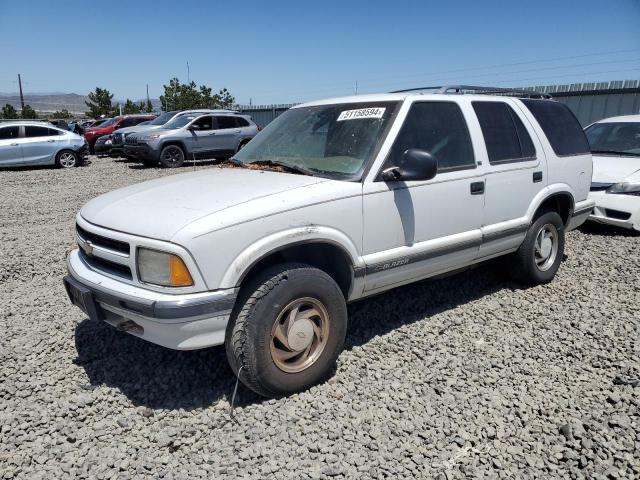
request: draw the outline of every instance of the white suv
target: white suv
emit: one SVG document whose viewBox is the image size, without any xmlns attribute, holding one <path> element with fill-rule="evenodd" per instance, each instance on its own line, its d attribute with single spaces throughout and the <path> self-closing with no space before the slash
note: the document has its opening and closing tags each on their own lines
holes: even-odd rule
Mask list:
<svg viewBox="0 0 640 480">
<path fill-rule="evenodd" d="M 591 154 L 582 129 L 567 107 L 549 99 L 515 98 L 504 95 L 448 94 L 445 88 L 439 93 L 412 91 L 331 99 L 296 106 L 276 119 L 233 158 L 218 168 L 161 178 L 108 193 L 88 202 L 77 215 L 78 248 L 69 255 L 65 283 L 70 299 L 90 316 L 154 343 L 175 349 L 197 349 L 225 343 L 231 367 L 247 386 L 264 396 L 278 396 L 301 390 L 325 378 L 342 349 L 347 326 L 346 303 L 408 283 L 454 271 L 505 254 L 516 278 L 529 285 L 551 282 L 562 260 L 566 231 L 584 222 L 594 205 L 588 198 L 592 172 Z"/>
</svg>

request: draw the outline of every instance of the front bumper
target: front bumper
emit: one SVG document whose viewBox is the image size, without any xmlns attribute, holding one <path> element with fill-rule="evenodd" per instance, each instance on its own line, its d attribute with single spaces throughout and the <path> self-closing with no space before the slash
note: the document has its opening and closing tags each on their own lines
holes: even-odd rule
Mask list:
<svg viewBox="0 0 640 480">
<path fill-rule="evenodd" d="M 595 207 L 588 220 L 600 223 L 628 229 L 634 229 L 640 231 L 640 196 L 625 194 L 611 194 L 604 191 L 595 191 L 589 193 L 589 198 L 595 201 Z"/>
<path fill-rule="evenodd" d="M 104 142 L 97 141 L 94 145 L 94 153 L 97 155 L 105 155 L 109 153 L 110 153 L 112 147 L 111 144 L 108 144 Z"/>
<path fill-rule="evenodd" d="M 129 144 L 125 144 L 123 150 L 126 156 L 141 160 L 152 160 L 156 161 L 159 160 L 159 152 L 150 147 L 148 144 L 139 144 L 133 145 Z"/>
<path fill-rule="evenodd" d="M 238 293 L 237 289 L 220 290 L 191 294 L 182 294 L 176 295 L 151 291 L 109 278 L 91 269 L 80 256 L 78 250 L 73 250 L 67 260 L 69 274 L 63 279 L 70 301 L 83 310 L 93 320 L 102 320 L 121 330 L 161 346 L 179 350 L 189 350 L 224 344 L 226 327 Z"/>
</svg>

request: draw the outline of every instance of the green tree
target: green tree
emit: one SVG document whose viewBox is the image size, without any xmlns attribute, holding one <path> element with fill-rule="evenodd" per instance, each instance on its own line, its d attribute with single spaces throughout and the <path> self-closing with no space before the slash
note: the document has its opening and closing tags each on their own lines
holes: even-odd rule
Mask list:
<svg viewBox="0 0 640 480">
<path fill-rule="evenodd" d="M 16 109 L 10 104 L 6 104 L 2 109 L 1 113 L 1 117 L 5 119 L 17 119 L 18 117 L 18 113 Z"/>
<path fill-rule="evenodd" d="M 89 109 L 89 111 L 85 113 L 90 117 L 96 119 L 103 115 L 111 115 L 113 112 L 112 100 L 113 96 L 107 89 L 96 87 L 95 91 L 88 94 L 89 101 L 85 101 L 85 103 Z"/>
<path fill-rule="evenodd" d="M 132 101 L 129 99 L 127 99 L 122 109 L 122 113 L 125 114 L 136 114 L 141 113 L 141 105 Z"/>
<path fill-rule="evenodd" d="M 216 94 L 212 94 L 212 88 L 205 85 L 198 87 L 193 81 L 188 84 L 183 84 L 176 78 L 172 78 L 168 85 L 164 85 L 164 95 L 159 96 L 163 110 L 178 110 L 200 108 L 229 108 L 235 103 L 235 99 L 225 87 Z"/>
<path fill-rule="evenodd" d="M 26 119 L 36 119 L 38 118 L 37 114 L 33 108 L 29 105 L 25 105 L 21 112 L 21 118 Z"/>
<path fill-rule="evenodd" d="M 147 113 L 152 113 L 153 111 L 153 106 L 150 100 L 148 99 L 147 98 L 146 104 L 144 108 L 144 112 Z"/>
<path fill-rule="evenodd" d="M 67 109 L 62 109 L 61 111 L 57 111 L 52 114 L 51 117 L 55 119 L 67 119 L 71 118 L 71 114 L 69 113 Z"/>
</svg>

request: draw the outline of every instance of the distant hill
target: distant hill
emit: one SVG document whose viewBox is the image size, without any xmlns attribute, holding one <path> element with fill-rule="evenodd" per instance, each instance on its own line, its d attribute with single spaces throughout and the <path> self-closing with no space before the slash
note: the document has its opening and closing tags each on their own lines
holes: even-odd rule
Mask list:
<svg viewBox="0 0 640 480">
<path fill-rule="evenodd" d="M 84 114 L 87 110 L 85 103 L 89 98 L 85 95 L 81 95 L 73 93 L 41 93 L 37 94 L 24 94 L 25 104 L 29 105 L 37 112 L 47 113 L 66 109 L 73 114 Z M 19 94 L 15 93 L 0 93 L 0 107 L 8 103 L 12 105 L 19 110 L 21 107 Z M 160 110 L 160 103 L 158 99 L 151 99 L 152 104 L 156 110 Z M 118 100 L 114 99 L 113 104 L 119 103 L 123 104 L 125 100 Z"/>
</svg>

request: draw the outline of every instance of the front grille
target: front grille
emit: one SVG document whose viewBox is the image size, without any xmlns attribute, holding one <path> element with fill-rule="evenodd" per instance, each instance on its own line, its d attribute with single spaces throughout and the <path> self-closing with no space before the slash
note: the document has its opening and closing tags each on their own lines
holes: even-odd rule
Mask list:
<svg viewBox="0 0 640 480">
<path fill-rule="evenodd" d="M 138 143 L 138 139 L 136 136 L 130 135 L 125 137 L 125 143 L 129 145 L 135 145 Z"/>
<path fill-rule="evenodd" d="M 612 218 L 620 220 L 627 220 L 630 218 L 631 214 L 632 213 L 624 212 L 612 209 L 604 209 L 605 213 L 606 216 Z"/>
<path fill-rule="evenodd" d="M 76 226 L 76 230 L 78 234 L 83 240 L 91 242 L 93 245 L 118 252 L 123 254 L 130 255 L 130 248 L 129 243 L 105 237 L 89 232 L 77 225 Z"/>
<path fill-rule="evenodd" d="M 91 267 L 96 270 L 115 276 L 123 278 L 123 279 L 132 280 L 132 275 L 131 270 L 128 266 L 117 263 L 92 255 L 88 255 L 80 248 L 79 253 L 80 257 Z"/>
<path fill-rule="evenodd" d="M 114 134 L 112 138 L 112 144 L 115 145 L 119 145 L 123 143 L 123 140 L 124 134 L 120 133 L 118 134 Z"/>
</svg>

